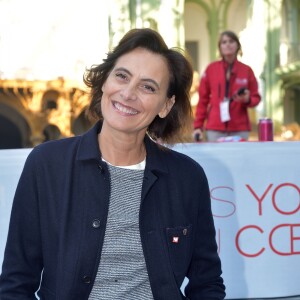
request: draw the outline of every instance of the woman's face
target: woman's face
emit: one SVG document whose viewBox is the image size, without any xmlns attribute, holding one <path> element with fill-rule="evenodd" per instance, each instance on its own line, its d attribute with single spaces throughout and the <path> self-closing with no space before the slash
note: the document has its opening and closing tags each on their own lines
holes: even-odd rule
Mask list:
<svg viewBox="0 0 300 300">
<path fill-rule="evenodd" d="M 230 37 L 226 35 L 224 35 L 221 37 L 220 46 L 220 52 L 222 56 L 233 56 L 237 55 L 238 49 L 238 43 Z"/>
<path fill-rule="evenodd" d="M 102 88 L 103 93 L 101 103 L 101 107 L 104 120 L 102 130 L 110 129 L 111 133 L 116 131 L 128 134 L 137 134 L 144 135 L 148 127 L 157 115 L 163 118 L 168 114 L 175 101 L 174 96 L 168 100 L 167 96 L 167 92 L 169 81 L 169 72 L 167 64 L 163 56 L 151 52 L 143 48 L 137 48 L 132 51 L 121 56 L 117 61 L 113 69 L 110 73 Z"/>
</svg>

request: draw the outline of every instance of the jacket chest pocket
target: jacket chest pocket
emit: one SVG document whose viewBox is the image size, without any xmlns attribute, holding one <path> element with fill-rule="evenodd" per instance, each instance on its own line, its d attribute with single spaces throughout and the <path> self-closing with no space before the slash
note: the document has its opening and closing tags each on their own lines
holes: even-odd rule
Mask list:
<svg viewBox="0 0 300 300">
<path fill-rule="evenodd" d="M 180 275 L 183 273 L 185 273 L 188 267 L 191 247 L 192 225 L 186 226 L 180 226 L 172 228 L 167 228 L 166 231 L 169 254 L 170 259 L 173 270 L 176 275 Z"/>
</svg>

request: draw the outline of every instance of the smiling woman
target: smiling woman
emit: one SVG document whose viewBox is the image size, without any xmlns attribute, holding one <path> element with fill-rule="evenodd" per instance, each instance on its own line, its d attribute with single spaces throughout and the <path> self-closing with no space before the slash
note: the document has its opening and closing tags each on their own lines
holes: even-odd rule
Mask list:
<svg viewBox="0 0 300 300">
<path fill-rule="evenodd" d="M 65 299 L 100 300 L 202 299 L 222 300 L 225 296 L 220 259 L 218 255 L 208 182 L 204 170 L 197 162 L 185 155 L 165 147 L 155 142 L 157 138 L 170 142 L 179 136 L 191 114 L 189 95 L 193 74 L 191 64 L 182 51 L 168 48 L 159 33 L 150 29 L 133 29 L 126 34 L 114 50 L 107 55 L 102 64 L 95 65 L 85 73 L 84 81 L 90 89 L 91 100 L 88 114 L 97 120 L 94 127 L 83 135 L 44 143 L 36 147 L 28 156 L 15 194 L 0 283 L 0 300 L 17 299 L 33 299 L 36 291 L 41 299 Z M 183 296 L 181 287 L 185 277 L 189 280 Z"/>
<path fill-rule="evenodd" d="M 139 89 L 134 92 L 143 92 L 149 91 L 149 98 L 152 90 L 152 97 L 163 97 L 166 102 L 168 109 L 174 101 L 174 107 L 166 118 L 161 118 L 158 114 L 149 125 L 147 132 L 154 139 L 160 138 L 169 143 L 181 140 L 181 134 L 190 123 L 192 114 L 189 99 L 190 89 L 192 82 L 192 68 L 190 62 L 184 57 L 183 52 L 179 49 L 169 49 L 160 35 L 156 32 L 145 28 L 144 31 L 132 30 L 126 34 L 115 49 L 109 53 L 107 57 L 102 64 L 94 66 L 85 74 L 85 82 L 91 89 L 91 94 L 92 98 L 89 113 L 90 117 L 97 119 L 103 119 L 103 114 L 101 104 L 104 82 L 112 75 L 123 79 L 123 83 L 130 81 L 129 90 L 124 89 L 121 94 L 125 96 L 136 82 L 131 81 L 140 78 Z M 135 69 L 127 69 L 126 60 L 130 67 Z M 131 65 L 133 60 L 136 65 Z M 177 87 L 180 82 L 180 88 Z M 138 57 L 134 56 L 139 53 Z"/>
</svg>

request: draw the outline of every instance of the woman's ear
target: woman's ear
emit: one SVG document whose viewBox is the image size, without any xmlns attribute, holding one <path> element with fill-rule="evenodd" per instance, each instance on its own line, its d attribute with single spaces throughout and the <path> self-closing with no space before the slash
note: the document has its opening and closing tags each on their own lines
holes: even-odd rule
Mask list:
<svg viewBox="0 0 300 300">
<path fill-rule="evenodd" d="M 168 114 L 172 108 L 175 102 L 175 95 L 174 95 L 170 98 L 168 98 L 164 106 L 161 111 L 160 111 L 158 115 L 159 115 L 160 118 L 165 118 Z"/>
</svg>

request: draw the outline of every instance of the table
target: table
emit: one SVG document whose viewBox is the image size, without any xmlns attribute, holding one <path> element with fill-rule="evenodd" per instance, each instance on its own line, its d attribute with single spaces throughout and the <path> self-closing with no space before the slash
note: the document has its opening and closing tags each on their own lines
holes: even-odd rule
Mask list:
<svg viewBox="0 0 300 300">
<path fill-rule="evenodd" d="M 270 298 L 295 296 L 300 294 L 300 288 L 298 276 L 300 265 L 300 142 L 227 142 L 223 143 L 198 143 L 176 144 L 172 148 L 193 158 L 202 165 L 207 175 L 210 187 L 213 212 L 216 230 L 216 237 L 222 262 L 223 275 L 227 290 L 227 299 Z M 20 149 L 16 150 L 0 150 L 0 262 L 2 262 L 11 206 L 15 188 L 26 158 L 31 149 Z"/>
</svg>

